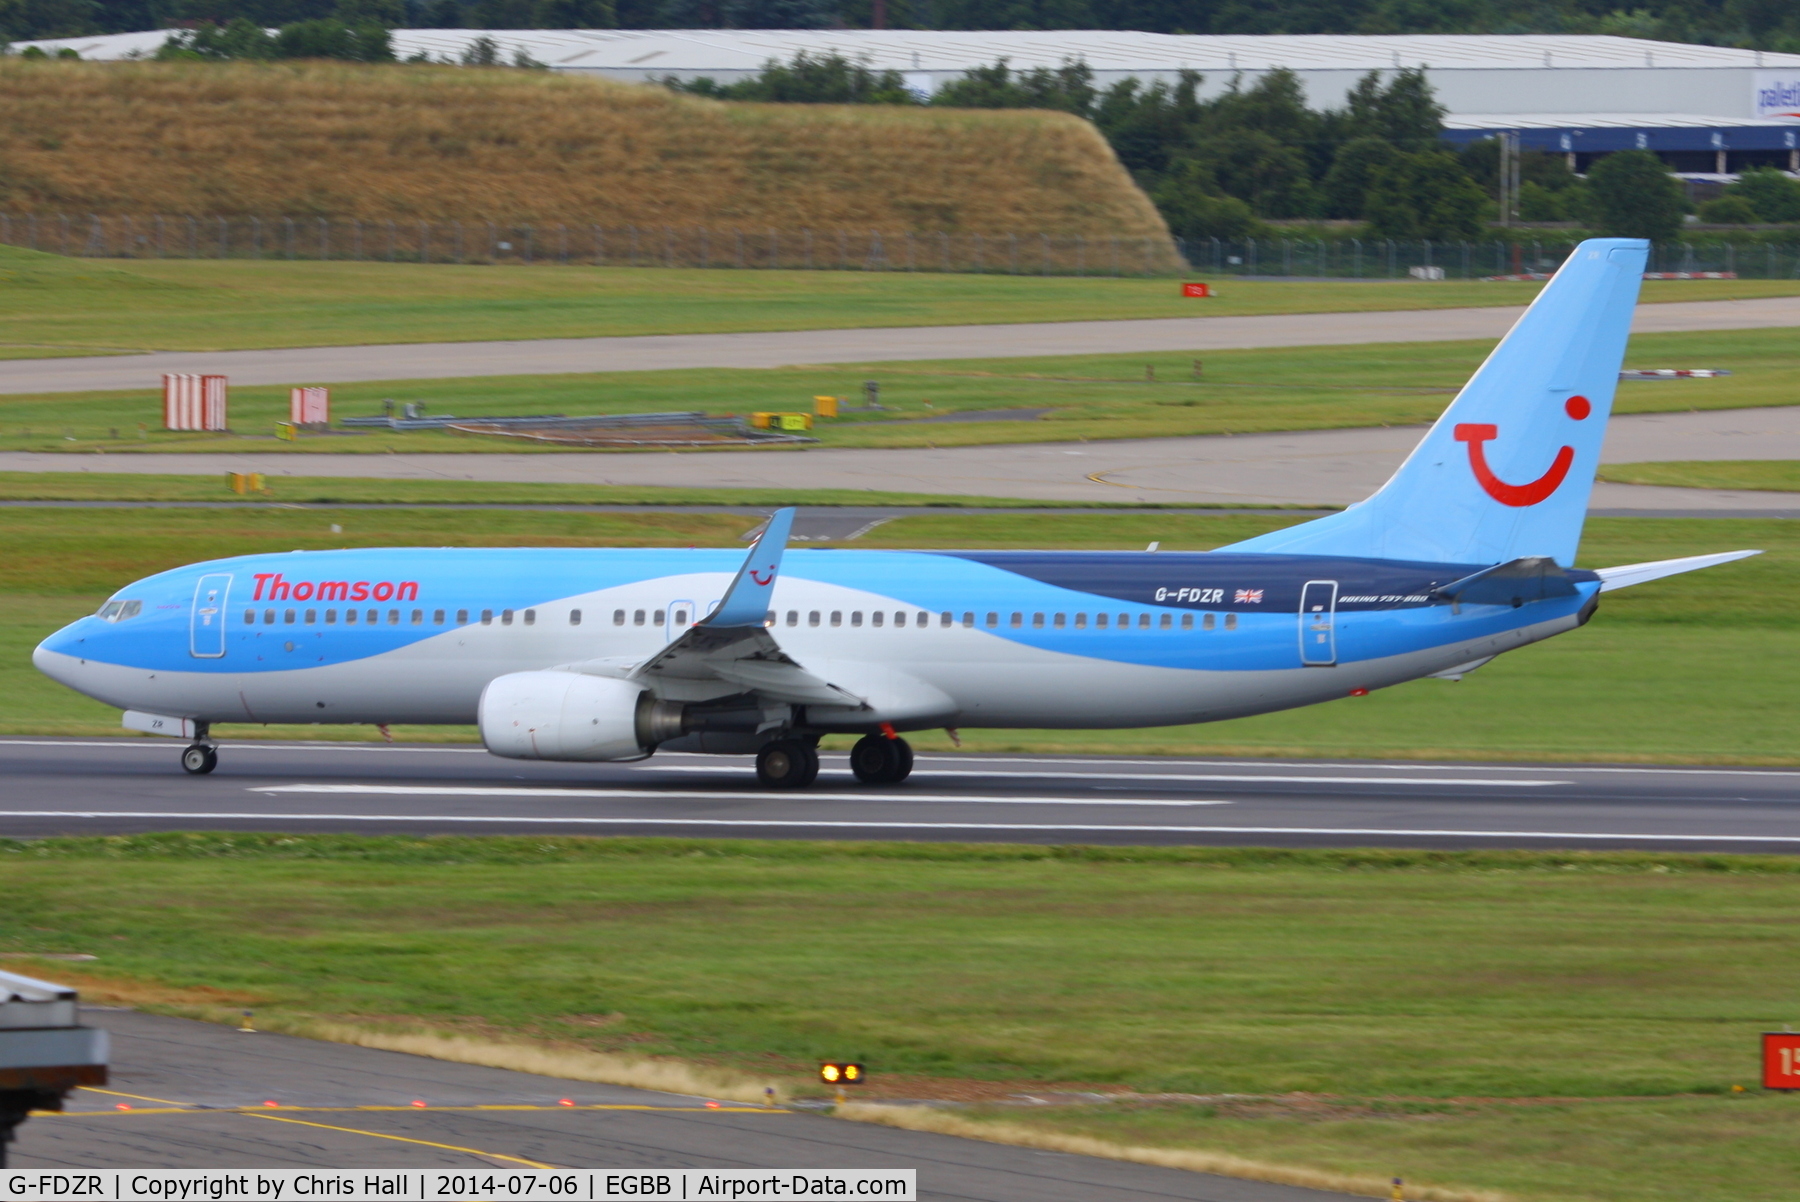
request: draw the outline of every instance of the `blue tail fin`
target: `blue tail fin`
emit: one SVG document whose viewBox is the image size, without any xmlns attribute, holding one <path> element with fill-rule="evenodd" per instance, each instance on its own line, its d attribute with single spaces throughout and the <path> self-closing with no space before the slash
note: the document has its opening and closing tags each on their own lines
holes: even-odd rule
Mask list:
<svg viewBox="0 0 1800 1202">
<path fill-rule="evenodd" d="M 1233 545 L 1225 550 L 1332 555 L 1456 563 L 1497 563 L 1524 556 L 1550 556 L 1567 567 L 1574 561 L 1649 246 L 1633 239 L 1597 239 L 1582 242 L 1390 480 L 1370 498 L 1344 512 Z"/>
</svg>

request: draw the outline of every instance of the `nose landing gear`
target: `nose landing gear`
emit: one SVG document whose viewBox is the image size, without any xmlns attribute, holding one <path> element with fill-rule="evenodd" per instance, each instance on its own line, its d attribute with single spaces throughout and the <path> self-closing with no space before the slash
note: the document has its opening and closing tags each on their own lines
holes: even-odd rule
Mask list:
<svg viewBox="0 0 1800 1202">
<path fill-rule="evenodd" d="M 181 765 L 188 774 L 201 775 L 210 773 L 216 768 L 218 760 L 216 747 L 203 743 L 195 743 L 184 749 L 181 758 Z"/>
<path fill-rule="evenodd" d="M 909 776 L 914 764 L 914 752 L 903 738 L 872 734 L 865 736 L 854 745 L 850 754 L 850 766 L 857 779 L 866 784 L 892 784 L 901 782 Z"/>
</svg>

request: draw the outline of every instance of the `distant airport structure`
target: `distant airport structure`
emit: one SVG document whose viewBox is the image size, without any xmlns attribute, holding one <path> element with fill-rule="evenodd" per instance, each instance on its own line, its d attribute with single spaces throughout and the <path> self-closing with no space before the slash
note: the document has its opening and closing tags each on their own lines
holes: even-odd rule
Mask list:
<svg viewBox="0 0 1800 1202">
<path fill-rule="evenodd" d="M 1447 110 L 1448 137 L 1458 143 L 1516 130 L 1523 146 L 1567 154 L 1578 171 L 1606 152 L 1630 148 L 1651 149 L 1682 174 L 1722 175 L 1761 165 L 1800 171 L 1800 55 L 1616 37 L 1535 35 L 1249 36 L 1168 35 L 1129 31 L 972 32 L 900 30 L 422 30 L 394 30 L 396 55 L 458 62 L 475 38 L 491 37 L 507 60 L 518 50 L 553 69 L 639 82 L 707 77 L 726 83 L 756 74 L 768 61 L 834 53 L 903 75 L 908 87 L 923 97 L 972 68 L 1005 59 L 1018 71 L 1084 60 L 1101 88 L 1127 78 L 1174 81 L 1184 69 L 1204 74 L 1203 96 L 1283 67 L 1298 75 L 1314 108 L 1340 107 L 1349 89 L 1365 74 L 1422 67 Z M 109 60 L 154 55 L 168 30 L 26 43 L 52 52 L 68 46 L 87 59 Z"/>
</svg>

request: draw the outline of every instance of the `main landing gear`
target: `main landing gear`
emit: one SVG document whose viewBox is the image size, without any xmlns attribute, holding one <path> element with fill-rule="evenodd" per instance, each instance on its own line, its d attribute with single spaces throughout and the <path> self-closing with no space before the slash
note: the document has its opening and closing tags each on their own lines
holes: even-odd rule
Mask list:
<svg viewBox="0 0 1800 1202">
<path fill-rule="evenodd" d="M 216 746 L 210 743 L 208 723 L 197 723 L 195 734 L 196 741 L 185 749 L 181 756 L 181 764 L 185 772 L 192 775 L 204 775 L 210 773 L 217 767 L 218 759 Z"/>
<path fill-rule="evenodd" d="M 851 769 L 858 780 L 866 784 L 892 784 L 901 782 L 910 775 L 914 762 L 914 752 L 903 738 L 881 734 L 865 735 L 854 745 L 849 756 Z"/>
<path fill-rule="evenodd" d="M 756 768 L 759 781 L 766 787 L 776 789 L 802 789 L 816 781 L 820 766 L 817 749 L 805 740 L 791 738 L 774 741 L 764 746 L 756 756 Z"/>
</svg>

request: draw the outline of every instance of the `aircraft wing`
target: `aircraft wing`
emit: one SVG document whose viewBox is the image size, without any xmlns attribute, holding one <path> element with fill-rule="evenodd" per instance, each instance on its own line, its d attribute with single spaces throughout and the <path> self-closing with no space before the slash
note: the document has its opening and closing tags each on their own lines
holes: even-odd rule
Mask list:
<svg viewBox="0 0 1800 1202">
<path fill-rule="evenodd" d="M 864 699 L 809 672 L 782 649 L 768 627 L 769 605 L 795 512 L 786 508 L 776 511 L 757 540 L 718 607 L 653 657 L 631 671 L 630 677 L 646 681 L 661 678 L 724 682 L 769 698 L 790 703 L 856 707 L 864 704 Z"/>
<path fill-rule="evenodd" d="M 1761 550 L 1741 550 L 1735 551 L 1649 562 L 1594 570 L 1602 580 L 1601 591 L 1605 592 L 1673 575 L 1704 568 L 1761 554 Z"/>
</svg>

